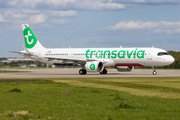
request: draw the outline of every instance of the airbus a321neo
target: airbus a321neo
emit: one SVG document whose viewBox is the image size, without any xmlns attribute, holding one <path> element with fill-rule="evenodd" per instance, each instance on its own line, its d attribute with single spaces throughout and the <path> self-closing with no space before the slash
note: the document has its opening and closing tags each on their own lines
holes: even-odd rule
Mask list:
<svg viewBox="0 0 180 120">
<path fill-rule="evenodd" d="M 121 48 L 51 48 L 47 48 L 43 47 L 30 28 L 28 24 L 23 24 L 22 26 L 25 43 L 24 50 L 19 52 L 11 51 L 10 52 L 18 53 L 23 56 L 39 61 L 50 64 L 56 64 L 54 65 L 61 63 L 61 64 L 69 62 L 73 62 L 75 66 L 77 64 L 82 65 L 82 69 L 78 70 L 80 75 L 85 74 L 88 72 L 98 72 L 101 74 L 107 74 L 106 66 L 107 67 L 115 67 L 119 72 L 132 71 L 134 68 L 134 66 L 152 66 L 153 68 L 153 75 L 157 74 L 155 65 L 156 66 L 163 66 L 168 65 L 174 62 L 174 58 L 170 55 L 165 50 L 157 48 L 125 48 L 119 47 Z"/>
</svg>

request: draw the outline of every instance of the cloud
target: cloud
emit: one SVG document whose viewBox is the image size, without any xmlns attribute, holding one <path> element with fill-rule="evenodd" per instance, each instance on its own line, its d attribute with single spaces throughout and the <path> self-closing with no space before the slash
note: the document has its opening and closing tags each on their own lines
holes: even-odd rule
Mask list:
<svg viewBox="0 0 180 120">
<path fill-rule="evenodd" d="M 42 14 L 36 15 L 31 16 L 28 21 L 28 23 L 35 24 L 37 24 L 45 22 L 45 21 L 47 17 L 43 12 Z"/>
<path fill-rule="evenodd" d="M 65 17 L 68 17 L 77 16 L 77 14 L 76 10 L 63 11 L 51 10 L 50 11 L 46 11 L 50 14 L 50 16 Z"/>
<path fill-rule="evenodd" d="M 168 5 L 166 4 L 173 5 L 171 4 L 175 5 L 180 4 L 180 1 L 176 0 L 112 0 L 112 4 L 114 1 L 114 3 L 129 4 L 139 4 L 144 5 L 142 4 L 149 5 Z"/>
<path fill-rule="evenodd" d="M 52 5 L 50 6 L 54 8 L 58 8 L 61 7 L 63 9 L 70 9 L 68 8 L 75 9 L 91 10 L 112 10 L 125 9 L 126 7 L 126 5 L 122 4 L 115 3 L 111 3 L 111 0 L 52 0 L 52 1 L 50 0 L 47 5 Z"/>
<path fill-rule="evenodd" d="M 4 19 L 4 15 L 3 17 L 0 13 L 0 22 L 7 22 L 9 20 Z"/>
<path fill-rule="evenodd" d="M 24 8 L 30 7 L 30 6 L 34 8 L 38 3 L 42 1 L 43 0 L 7 0 L 8 7 L 9 6 L 14 6 L 12 7 L 17 6 L 26 7 Z M 44 1 L 48 1 L 50 0 L 46 0 Z"/>
<path fill-rule="evenodd" d="M 15 18 L 19 19 L 18 18 L 22 19 L 27 17 L 27 15 L 23 14 L 19 13 L 21 12 L 15 11 L 8 11 L 3 15 L 7 18 L 13 18 L 17 19 Z"/>
<path fill-rule="evenodd" d="M 7 0 L 6 4 L 9 6 L 16 7 L 26 8 L 40 9 L 40 8 L 47 9 L 76 9 L 93 10 L 114 10 L 125 9 L 126 7 L 126 5 L 118 3 L 112 3 L 111 0 L 30 0 L 32 1 L 26 0 Z"/>
<path fill-rule="evenodd" d="M 151 32 L 157 34 L 164 33 L 169 34 L 176 33 L 180 33 L 180 29 L 176 29 L 172 30 L 168 29 L 156 29 Z"/>
<path fill-rule="evenodd" d="M 27 14 L 37 14 L 41 13 L 41 10 L 28 9 L 22 9 L 21 12 Z"/>
<path fill-rule="evenodd" d="M 176 5 L 180 4 L 180 1 L 176 0 L 5 0 L 0 0 L 0 7 L 19 7 L 25 9 L 41 9 L 46 10 L 50 9 L 57 10 L 80 10 L 78 9 L 87 10 L 119 10 L 126 9 L 134 5 Z"/>
<path fill-rule="evenodd" d="M 88 6 L 83 7 L 81 8 L 87 9 L 85 7 L 86 7 L 91 10 L 116 10 L 125 9 L 126 7 L 127 6 L 123 4 L 111 3 L 107 3 L 97 2 L 93 4 L 92 3 L 92 7 L 87 5 Z"/>
<path fill-rule="evenodd" d="M 54 19 L 50 21 L 51 23 L 57 25 L 55 24 L 60 25 L 70 24 L 70 21 L 65 19 Z"/>
<path fill-rule="evenodd" d="M 127 21 L 124 21 L 120 22 L 113 26 L 109 26 L 103 29 L 107 30 L 111 30 L 115 31 L 120 30 L 152 30 L 152 33 L 161 33 L 165 32 L 167 34 L 176 33 L 180 33 L 180 28 L 179 30 L 180 24 L 180 22 L 173 22 L 161 21 L 157 22 L 151 21 L 146 22 L 140 21 L 131 21 L 125 22 Z"/>
</svg>

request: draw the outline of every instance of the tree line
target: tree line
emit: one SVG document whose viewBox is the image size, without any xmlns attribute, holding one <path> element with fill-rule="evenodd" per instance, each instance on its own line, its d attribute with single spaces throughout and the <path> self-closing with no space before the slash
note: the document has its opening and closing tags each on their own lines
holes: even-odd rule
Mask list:
<svg viewBox="0 0 180 120">
<path fill-rule="evenodd" d="M 168 51 L 168 53 L 174 57 L 175 61 L 171 64 L 167 66 L 164 66 L 165 69 L 166 67 L 169 68 L 180 68 L 180 51 Z"/>
</svg>

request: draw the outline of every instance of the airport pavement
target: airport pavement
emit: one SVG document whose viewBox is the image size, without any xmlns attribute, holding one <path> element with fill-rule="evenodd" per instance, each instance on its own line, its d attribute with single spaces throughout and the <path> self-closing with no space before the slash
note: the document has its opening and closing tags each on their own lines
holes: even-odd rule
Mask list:
<svg viewBox="0 0 180 120">
<path fill-rule="evenodd" d="M 31 69 L 7 69 L 5 70 L 23 71 L 30 71 L 32 72 L 12 73 L 0 73 L 0 78 L 75 78 L 92 77 L 101 77 L 99 78 L 108 77 L 180 77 L 180 70 L 167 70 L 157 69 L 157 75 L 152 75 L 152 69 L 135 69 L 131 72 L 119 72 L 115 69 L 107 69 L 108 71 L 108 73 L 104 75 L 100 74 L 97 72 L 92 72 L 94 73 L 89 72 L 85 75 L 79 75 L 79 69 L 81 68 L 48 68 L 42 69 L 35 68 Z M 4 70 L 2 69 L 0 69 L 0 70 Z"/>
</svg>

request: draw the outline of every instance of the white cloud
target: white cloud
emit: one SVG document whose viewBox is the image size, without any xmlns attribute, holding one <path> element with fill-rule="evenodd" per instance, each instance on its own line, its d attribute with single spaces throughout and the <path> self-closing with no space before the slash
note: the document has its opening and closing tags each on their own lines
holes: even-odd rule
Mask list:
<svg viewBox="0 0 180 120">
<path fill-rule="evenodd" d="M 61 10 L 59 9 L 74 10 L 80 9 L 87 10 L 119 10 L 129 8 L 127 7 L 132 6 L 137 4 L 144 5 L 142 4 L 149 5 L 161 5 L 165 4 L 166 5 L 171 4 L 175 5 L 180 4 L 180 1 L 178 0 L 5 0 L 7 1 L 3 1 L 3 5 L 5 6 L 20 7 L 26 9 L 42 9 L 46 10 L 48 9 Z"/>
<path fill-rule="evenodd" d="M 130 1 L 138 3 L 162 3 L 165 2 L 163 3 L 168 2 L 175 2 L 175 0 L 129 0 Z M 127 1 L 128 1 L 128 0 L 127 0 Z"/>
<path fill-rule="evenodd" d="M 32 1 L 26 0 L 8 0 L 7 3 L 9 5 L 15 7 L 20 6 L 18 7 L 25 8 L 35 8 L 40 9 L 38 8 L 49 9 L 71 9 L 69 8 L 77 9 L 94 10 L 112 10 L 125 9 L 126 7 L 126 5 L 124 4 L 116 3 L 112 3 L 112 1 L 110 0 L 30 0 Z"/>
<path fill-rule="evenodd" d="M 76 10 L 62 11 L 51 10 L 47 12 L 50 13 L 51 16 L 64 17 L 78 16 L 77 15 L 77 14 Z"/>
<path fill-rule="evenodd" d="M 16 6 L 27 7 L 28 6 L 35 7 L 38 3 L 44 1 L 42 0 L 7 0 L 7 4 L 11 6 Z M 50 1 L 48 0 L 47 0 L 45 1 Z"/>
<path fill-rule="evenodd" d="M 19 19 L 18 18 L 22 19 L 27 17 L 27 15 L 23 14 L 19 13 L 21 12 L 15 11 L 8 11 L 3 15 L 7 17 L 5 18 L 14 18 L 17 19 L 15 18 Z"/>
<path fill-rule="evenodd" d="M 68 4 L 73 4 L 78 2 L 78 0 L 52 0 L 52 2 L 54 5 L 58 5 L 65 6 Z"/>
<path fill-rule="evenodd" d="M 146 22 L 140 21 L 131 21 L 125 22 L 127 21 L 123 21 L 121 22 L 120 22 L 113 26 L 106 27 L 105 30 L 111 30 L 115 31 L 120 30 L 141 30 L 143 29 L 152 30 L 152 33 L 161 33 L 165 32 L 166 34 L 177 33 L 180 31 L 179 26 L 180 28 L 180 22 L 173 22 L 161 21 L 157 22 L 151 21 Z"/>
<path fill-rule="evenodd" d="M 28 9 L 22 9 L 21 12 L 27 14 L 37 14 L 41 13 L 41 10 Z"/>
<path fill-rule="evenodd" d="M 168 4 L 166 3 L 171 4 L 176 4 L 180 3 L 180 1 L 176 0 L 112 0 L 112 2 L 124 4 L 126 3 L 131 4 L 145 4 L 150 5 L 155 4 L 159 5 L 157 4 Z"/>
<path fill-rule="evenodd" d="M 42 14 L 36 15 L 31 16 L 27 22 L 27 23 L 34 24 L 44 23 L 47 17 L 43 12 Z"/>
<path fill-rule="evenodd" d="M 92 10 L 109 10 L 107 9 L 112 10 L 124 9 L 127 7 L 123 4 L 111 3 L 107 3 L 97 2 L 93 4 L 92 3 L 92 7 L 88 6 L 84 6 Z"/>
<path fill-rule="evenodd" d="M 58 19 L 54 19 L 50 21 L 53 25 L 54 24 L 61 25 L 70 24 L 70 21 L 65 19 L 60 19 L 56 20 Z"/>
<path fill-rule="evenodd" d="M 114 3 L 110 3 L 113 1 L 109 0 L 48 0 L 48 3 L 46 0 L 45 4 L 50 5 L 51 5 L 52 8 L 57 8 L 61 7 L 63 9 L 73 8 L 76 9 L 94 10 L 109 10 L 122 9 L 126 8 L 126 6 L 122 4 Z"/>
<path fill-rule="evenodd" d="M 169 34 L 176 33 L 180 33 L 180 29 L 173 29 L 175 30 L 169 29 L 156 29 L 151 32 L 153 33 L 157 33 L 155 34 L 164 33 Z"/>
<path fill-rule="evenodd" d="M 0 13 L 0 22 L 7 22 L 9 20 L 4 19 L 4 18 Z"/>
</svg>

